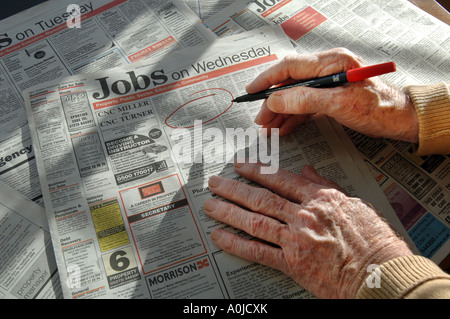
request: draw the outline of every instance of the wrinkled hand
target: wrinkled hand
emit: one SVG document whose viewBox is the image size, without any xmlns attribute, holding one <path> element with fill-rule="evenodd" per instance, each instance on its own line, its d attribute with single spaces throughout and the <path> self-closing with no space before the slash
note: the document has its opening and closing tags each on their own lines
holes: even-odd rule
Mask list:
<svg viewBox="0 0 450 319">
<path fill-rule="evenodd" d="M 361 81 L 355 82 L 334 88 L 319 88 L 298 87 L 273 93 L 263 104 L 261 109 L 254 122 L 267 128 L 279 128 L 281 136 L 288 134 L 313 114 L 320 114 L 330 116 L 340 123 L 354 130 L 372 137 L 384 137 L 418 143 L 418 121 L 412 102 L 405 92 L 385 84 L 378 76 Z M 346 49 L 338 48 L 310 55 L 295 55 L 286 57 L 282 61 L 263 72 L 252 82 L 246 87 L 247 93 L 255 93 L 276 85 L 289 83 L 333 74 L 364 66 L 362 60 Z"/>
<path fill-rule="evenodd" d="M 209 187 L 212 192 L 230 200 L 236 204 L 215 199 L 205 200 L 204 208 L 207 215 L 244 231 L 271 244 L 255 240 L 248 240 L 221 229 L 214 230 L 211 235 L 213 241 L 219 248 L 253 262 L 260 263 L 280 270 L 293 278 L 296 282 L 319 298 L 354 298 L 366 275 L 369 264 L 379 264 L 393 258 L 412 254 L 406 243 L 397 237 L 395 233 L 374 208 L 359 199 L 349 197 L 339 190 L 336 184 L 322 177 L 310 166 L 304 167 L 301 176 L 281 169 L 274 175 L 260 174 L 260 164 L 236 164 L 235 169 L 238 174 L 263 186 L 264 188 L 253 187 L 235 180 L 214 176 L 209 179 Z"/>
</svg>

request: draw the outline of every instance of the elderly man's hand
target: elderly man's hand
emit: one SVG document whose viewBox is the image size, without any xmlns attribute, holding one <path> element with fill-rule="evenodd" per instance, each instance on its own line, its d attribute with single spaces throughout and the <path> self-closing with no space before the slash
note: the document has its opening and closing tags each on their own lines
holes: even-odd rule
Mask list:
<svg viewBox="0 0 450 319">
<path fill-rule="evenodd" d="M 292 278 L 299 284 L 320 298 L 354 298 L 367 273 L 367 269 L 370 264 L 379 264 L 393 258 L 412 254 L 406 243 L 401 240 L 373 207 L 359 199 L 346 196 L 337 185 L 318 175 L 312 167 L 306 166 L 300 176 L 280 168 L 276 174 L 260 174 L 260 164 L 236 164 L 235 169 L 238 174 L 263 186 L 263 188 L 253 187 L 237 181 L 214 176 L 209 179 L 209 187 L 211 191 L 233 202 L 227 202 L 215 199 L 207 199 L 204 204 L 205 212 L 211 217 L 242 230 L 264 241 L 247 240 L 223 230 L 217 229 L 212 232 L 212 240 L 219 248 L 253 262 L 260 263 L 281 270 Z"/>
<path fill-rule="evenodd" d="M 323 114 L 331 117 L 340 123 L 354 130 L 372 137 L 384 137 L 417 143 L 419 126 L 416 112 L 410 99 L 405 92 L 385 84 L 379 77 L 376 77 L 333 88 L 320 88 L 298 87 L 273 93 L 263 104 L 261 109 L 254 122 L 267 128 L 279 128 L 280 136 L 286 135 L 313 114 Z M 289 56 L 260 74 L 257 78 L 248 85 L 246 89 L 248 93 L 255 93 L 277 85 L 329 75 L 364 66 L 362 60 L 349 51 L 341 48 L 331 50 L 309 55 L 295 55 Z"/>
</svg>

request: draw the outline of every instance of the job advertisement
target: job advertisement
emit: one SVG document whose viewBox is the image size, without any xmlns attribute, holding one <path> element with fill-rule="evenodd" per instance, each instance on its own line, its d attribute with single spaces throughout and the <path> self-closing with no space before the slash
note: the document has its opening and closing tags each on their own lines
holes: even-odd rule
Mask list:
<svg viewBox="0 0 450 319">
<path fill-rule="evenodd" d="M 36 84 L 54 80 L 61 76 L 93 72 L 141 61 L 160 56 L 189 47 L 206 44 L 215 39 L 213 33 L 202 25 L 199 19 L 183 1 L 119 0 L 50 0 L 1 21 L 0 28 L 0 180 L 43 207 L 42 196 L 38 180 L 33 147 L 29 133 L 22 91 Z M 82 108 L 83 100 L 76 106 L 73 96 L 67 95 L 66 100 L 71 99 L 70 106 L 64 108 L 65 116 L 70 119 L 71 129 L 76 129 L 80 122 L 80 117 L 89 117 L 89 114 L 82 114 L 78 108 Z"/>
</svg>

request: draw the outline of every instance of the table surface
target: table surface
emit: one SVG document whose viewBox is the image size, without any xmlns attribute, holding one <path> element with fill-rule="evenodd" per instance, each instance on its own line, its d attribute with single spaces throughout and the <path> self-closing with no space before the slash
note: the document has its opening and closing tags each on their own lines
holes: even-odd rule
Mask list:
<svg viewBox="0 0 450 319">
<path fill-rule="evenodd" d="M 449 25 L 450 25 L 450 14 L 444 7 L 440 5 L 438 1 L 432 0 L 407 0 L 418 7 Z M 445 1 L 440 1 L 443 2 Z M 448 4 L 447 7 L 448 9 Z"/>
</svg>

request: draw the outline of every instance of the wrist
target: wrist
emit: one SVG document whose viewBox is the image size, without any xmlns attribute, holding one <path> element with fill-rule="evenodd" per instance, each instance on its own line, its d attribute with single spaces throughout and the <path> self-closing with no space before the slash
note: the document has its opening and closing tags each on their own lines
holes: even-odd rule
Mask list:
<svg viewBox="0 0 450 319">
<path fill-rule="evenodd" d="M 449 89 L 445 82 L 431 85 L 413 85 L 405 87 L 405 91 L 410 98 L 418 119 L 418 144 L 417 155 L 446 154 L 450 151 L 450 119 L 449 104 L 450 94 Z"/>
<path fill-rule="evenodd" d="M 361 286 L 366 285 L 366 281 L 374 279 L 368 277 L 373 273 L 374 269 L 378 268 L 380 265 L 400 257 L 411 256 L 413 255 L 413 253 L 405 242 L 396 236 L 389 238 L 384 238 L 371 246 L 373 248 L 364 256 L 360 256 L 359 271 L 353 276 L 353 280 L 349 283 L 348 287 L 344 287 L 342 291 L 348 294 L 343 298 L 355 298 Z"/>
<path fill-rule="evenodd" d="M 380 265 L 379 274 L 379 284 L 377 288 L 364 282 L 357 293 L 356 298 L 361 299 L 372 299 L 376 298 L 385 299 L 394 299 L 411 297 L 414 298 L 430 298 L 430 293 L 420 297 L 420 287 L 426 283 L 441 279 L 449 280 L 450 276 L 444 272 L 433 262 L 429 259 L 418 255 L 411 255 L 392 259 Z"/>
<path fill-rule="evenodd" d="M 402 98 L 401 96 L 402 101 L 403 109 L 406 110 L 409 121 L 408 122 L 410 123 L 406 130 L 404 135 L 399 139 L 409 142 L 418 144 L 419 134 L 419 125 L 418 118 L 412 99 L 408 93 L 402 91 Z"/>
</svg>

